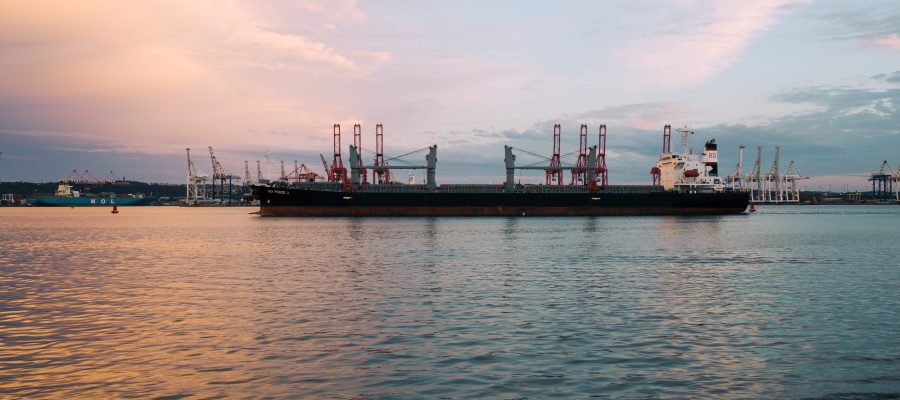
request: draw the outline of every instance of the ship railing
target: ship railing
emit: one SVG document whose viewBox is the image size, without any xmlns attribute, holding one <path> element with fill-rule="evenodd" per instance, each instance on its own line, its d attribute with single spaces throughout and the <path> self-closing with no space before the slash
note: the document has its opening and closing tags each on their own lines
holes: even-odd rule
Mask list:
<svg viewBox="0 0 900 400">
<path fill-rule="evenodd" d="M 598 192 L 613 193 L 642 193 L 663 192 L 664 190 L 661 186 L 645 185 L 609 185 L 604 188 L 598 189 Z"/>
<path fill-rule="evenodd" d="M 329 191 L 342 191 L 343 187 L 341 183 L 329 182 L 302 182 L 304 183 L 294 184 L 294 187 L 301 190 Z"/>
<path fill-rule="evenodd" d="M 395 193 L 418 193 L 427 191 L 425 185 L 417 184 L 413 185 L 403 184 L 389 184 L 387 185 L 363 185 L 358 188 L 357 191 L 362 192 L 369 192 L 382 193 L 386 192 Z"/>
</svg>

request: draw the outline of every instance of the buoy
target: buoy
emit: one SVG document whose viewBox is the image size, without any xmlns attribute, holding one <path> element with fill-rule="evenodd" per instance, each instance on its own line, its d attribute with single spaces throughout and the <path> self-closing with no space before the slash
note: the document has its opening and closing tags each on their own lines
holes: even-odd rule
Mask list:
<svg viewBox="0 0 900 400">
<path fill-rule="evenodd" d="M 757 212 L 756 211 L 755 207 L 753 203 L 750 203 L 748 211 L 751 213 Z"/>
<path fill-rule="evenodd" d="M 116 205 L 114 205 L 111 212 L 113 214 L 118 214 L 119 212 Z"/>
</svg>

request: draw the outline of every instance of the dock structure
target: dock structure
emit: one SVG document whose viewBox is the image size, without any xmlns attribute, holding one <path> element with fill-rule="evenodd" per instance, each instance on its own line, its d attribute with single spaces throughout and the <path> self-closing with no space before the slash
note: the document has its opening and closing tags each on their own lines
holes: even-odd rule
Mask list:
<svg viewBox="0 0 900 400">
<path fill-rule="evenodd" d="M 800 199 L 799 181 L 810 178 L 807 176 L 803 176 L 796 172 L 794 161 L 790 161 L 787 168 L 782 172 L 780 168 L 780 146 L 775 146 L 775 157 L 767 173 L 763 173 L 761 168 L 762 162 L 762 147 L 757 145 L 757 158 L 750 172 L 743 174 L 743 154 L 744 146 L 740 146 L 739 161 L 735 172 L 727 177 L 726 181 L 732 190 L 745 191 L 750 192 L 752 202 L 759 204 L 799 203 Z"/>
<path fill-rule="evenodd" d="M 891 199 L 898 200 L 898 195 L 894 189 L 894 182 L 900 181 L 900 174 L 892 173 L 892 172 L 887 160 L 884 160 L 878 172 L 873 172 L 868 180 L 872 182 L 872 198 L 878 201 L 890 201 Z"/>
</svg>

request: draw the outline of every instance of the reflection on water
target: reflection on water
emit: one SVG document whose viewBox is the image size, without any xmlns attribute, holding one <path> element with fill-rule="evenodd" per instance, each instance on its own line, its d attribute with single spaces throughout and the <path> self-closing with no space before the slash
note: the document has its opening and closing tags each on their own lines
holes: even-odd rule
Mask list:
<svg viewBox="0 0 900 400">
<path fill-rule="evenodd" d="M 761 207 L 757 215 L 728 217 L 301 219 L 258 218 L 239 208 L 146 208 L 124 208 L 118 216 L 101 209 L 0 209 L 0 397 L 258 397 L 559 397 L 617 397 L 813 398 L 842 393 L 900 393 L 900 273 L 896 267 L 898 227 L 900 209 L 887 207 Z"/>
</svg>

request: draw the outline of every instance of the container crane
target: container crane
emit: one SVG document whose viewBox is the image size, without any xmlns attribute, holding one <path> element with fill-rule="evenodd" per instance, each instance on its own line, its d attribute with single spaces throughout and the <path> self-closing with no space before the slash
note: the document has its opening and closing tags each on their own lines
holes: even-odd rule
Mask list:
<svg viewBox="0 0 900 400">
<path fill-rule="evenodd" d="M 262 175 L 261 168 L 261 164 L 260 160 L 256 160 L 257 178 L 257 183 L 261 183 L 264 182 L 263 173 Z"/>
<path fill-rule="evenodd" d="M 241 178 L 228 172 L 215 157 L 214 151 L 212 146 L 208 146 L 213 172 L 213 196 L 216 195 L 217 180 L 218 182 L 218 193 L 220 202 L 225 203 L 225 182 L 228 181 L 228 199 L 229 203 L 233 202 L 232 196 L 233 190 L 233 186 L 232 184 L 233 180 L 240 180 Z"/>
<path fill-rule="evenodd" d="M 875 199 L 884 201 L 889 199 L 894 191 L 893 186 L 894 181 L 893 179 L 892 172 L 887 160 L 884 160 L 878 172 L 872 174 L 868 180 L 872 182 L 872 194 Z"/>
<path fill-rule="evenodd" d="M 187 204 L 196 204 L 202 200 L 206 200 L 206 182 L 209 176 L 203 172 L 195 165 L 190 156 L 190 148 L 186 148 L 187 156 L 188 172 L 186 186 L 186 200 Z"/>
</svg>

